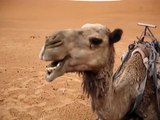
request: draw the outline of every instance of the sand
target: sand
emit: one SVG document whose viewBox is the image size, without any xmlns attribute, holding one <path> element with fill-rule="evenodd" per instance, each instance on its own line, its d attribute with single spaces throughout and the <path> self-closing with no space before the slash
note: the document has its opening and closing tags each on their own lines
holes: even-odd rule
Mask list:
<svg viewBox="0 0 160 120">
<path fill-rule="evenodd" d="M 49 35 L 56 31 L 69 28 L 78 28 L 87 23 L 100 23 L 108 26 L 112 31 L 116 28 L 123 28 L 124 33 L 121 41 L 115 45 L 116 49 L 116 59 L 115 68 L 119 65 L 121 56 L 127 49 L 128 44 L 132 43 L 144 28 L 137 26 L 137 22 L 156 24 L 159 28 L 152 29 L 156 37 L 160 38 L 160 0 L 123 0 L 120 2 L 75 2 L 60 0 L 1 0 L 0 3 L 0 120 L 94 120 L 95 116 L 90 107 L 90 100 L 83 93 L 81 86 L 82 81 L 80 77 L 74 73 L 70 74 L 66 74 L 63 76 L 50 83 L 46 82 L 44 78 L 45 68 L 46 62 L 40 61 L 38 57 L 39 52 L 45 40 L 45 36 Z"/>
</svg>

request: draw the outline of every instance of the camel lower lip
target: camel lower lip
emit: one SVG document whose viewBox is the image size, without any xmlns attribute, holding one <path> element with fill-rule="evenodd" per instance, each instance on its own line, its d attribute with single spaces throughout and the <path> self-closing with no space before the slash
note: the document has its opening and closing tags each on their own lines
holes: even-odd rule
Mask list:
<svg viewBox="0 0 160 120">
<path fill-rule="evenodd" d="M 54 79 L 56 75 L 56 73 L 61 66 L 61 62 L 53 62 L 49 64 L 46 68 L 46 80 L 50 82 L 53 80 L 54 80 Z"/>
<path fill-rule="evenodd" d="M 49 82 L 53 81 L 55 77 L 54 78 L 55 74 L 53 70 L 51 73 L 48 73 L 47 71 L 45 78 L 48 82 Z"/>
<path fill-rule="evenodd" d="M 46 67 L 46 72 L 45 79 L 49 82 L 53 81 L 55 79 L 60 76 L 64 74 L 65 72 L 63 69 L 63 68 L 65 61 L 66 60 L 62 60 L 58 61 L 53 61 L 48 65 Z"/>
</svg>

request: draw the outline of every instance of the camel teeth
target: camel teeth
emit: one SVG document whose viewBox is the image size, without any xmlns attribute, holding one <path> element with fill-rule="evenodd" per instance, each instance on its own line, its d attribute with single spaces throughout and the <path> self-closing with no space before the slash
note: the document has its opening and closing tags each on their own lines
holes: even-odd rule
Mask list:
<svg viewBox="0 0 160 120">
<path fill-rule="evenodd" d="M 49 70 L 48 71 L 54 70 L 54 67 L 49 67 L 45 69 Z"/>
<path fill-rule="evenodd" d="M 53 71 L 54 70 L 58 67 L 53 67 Z"/>
<path fill-rule="evenodd" d="M 57 66 L 52 67 L 48 67 L 45 69 L 49 72 L 53 72 L 52 71 L 57 69 L 57 67 L 59 67 L 61 63 L 58 63 Z"/>
<path fill-rule="evenodd" d="M 58 63 L 56 67 L 59 67 L 60 65 L 60 63 Z"/>
<path fill-rule="evenodd" d="M 48 70 L 46 71 L 50 73 L 55 69 L 51 67 L 50 67 L 45 69 Z"/>
</svg>

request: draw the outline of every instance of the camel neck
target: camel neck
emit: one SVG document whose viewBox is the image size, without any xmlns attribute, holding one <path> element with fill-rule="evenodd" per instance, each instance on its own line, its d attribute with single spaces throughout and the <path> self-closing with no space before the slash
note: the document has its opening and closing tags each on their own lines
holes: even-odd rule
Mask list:
<svg viewBox="0 0 160 120">
<path fill-rule="evenodd" d="M 84 92 L 89 96 L 87 97 L 91 97 L 92 103 L 92 107 L 94 111 L 96 109 L 95 106 L 94 102 L 98 103 L 97 102 L 97 100 L 102 100 L 106 99 L 108 95 L 108 91 L 110 91 L 112 87 L 112 80 L 111 80 L 113 72 L 114 60 L 114 48 L 112 47 L 113 48 L 109 50 L 111 50 L 109 54 L 110 54 L 110 57 L 107 58 L 105 66 L 102 68 L 97 72 L 90 71 L 86 71 L 82 73 L 83 77 L 83 88 Z"/>
<path fill-rule="evenodd" d="M 112 72 L 111 72 L 104 68 L 105 69 L 100 70 L 98 73 L 90 72 L 92 71 L 87 71 L 83 73 L 83 88 L 84 92 L 86 92 L 88 96 L 94 97 L 98 98 L 96 97 L 101 97 L 105 96 L 105 95 L 109 88 L 109 82 L 111 78 L 112 74 Z"/>
</svg>

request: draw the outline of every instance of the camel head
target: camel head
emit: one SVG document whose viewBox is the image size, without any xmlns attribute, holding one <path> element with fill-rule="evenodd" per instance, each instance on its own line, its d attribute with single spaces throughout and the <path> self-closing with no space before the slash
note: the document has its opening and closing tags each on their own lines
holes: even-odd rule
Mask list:
<svg viewBox="0 0 160 120">
<path fill-rule="evenodd" d="M 39 55 L 40 59 L 45 61 L 49 61 L 51 62 L 46 68 L 46 79 L 47 81 L 51 81 L 58 77 L 63 75 L 64 73 L 71 72 L 78 72 L 91 71 L 95 72 L 104 67 L 107 63 L 108 57 L 111 55 L 110 48 L 113 48 L 114 43 L 119 41 L 121 37 L 122 33 L 122 29 L 116 29 L 112 32 L 106 27 L 102 25 L 98 24 L 85 24 L 79 29 L 69 29 L 57 32 L 56 32 L 52 35 L 46 38 L 45 44 L 44 45 Z"/>
</svg>

